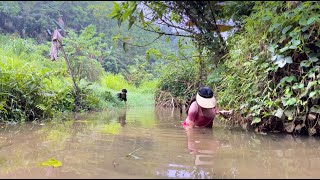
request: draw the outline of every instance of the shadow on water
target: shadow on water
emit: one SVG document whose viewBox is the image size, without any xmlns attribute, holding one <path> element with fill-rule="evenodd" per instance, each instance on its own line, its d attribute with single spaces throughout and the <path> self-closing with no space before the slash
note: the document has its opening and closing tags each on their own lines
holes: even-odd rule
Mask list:
<svg viewBox="0 0 320 180">
<path fill-rule="evenodd" d="M 74 114 L 70 120 L 58 122 L 46 122 L 42 124 L 28 123 L 12 126 L 3 126 L 0 130 L 0 178 L 7 178 L 194 178 L 198 179 L 217 178 L 316 178 L 320 176 L 318 168 L 320 164 L 319 157 L 320 144 L 318 138 L 306 137 L 295 137 L 288 135 L 258 135 L 235 130 L 228 130 L 216 123 L 212 129 L 194 129 L 186 132 L 180 125 L 185 118 L 185 114 L 180 115 L 179 110 L 163 109 L 156 109 L 152 107 L 139 107 L 91 113 Z M 39 163 L 46 161 L 52 157 L 61 162 L 63 166 L 55 168 L 38 166 Z"/>
</svg>

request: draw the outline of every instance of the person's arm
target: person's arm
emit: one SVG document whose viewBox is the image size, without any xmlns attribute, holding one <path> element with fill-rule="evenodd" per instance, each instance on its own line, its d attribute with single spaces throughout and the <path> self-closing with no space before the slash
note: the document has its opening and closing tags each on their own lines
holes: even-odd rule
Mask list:
<svg viewBox="0 0 320 180">
<path fill-rule="evenodd" d="M 194 121 L 190 120 L 189 117 L 189 115 L 186 120 L 186 124 L 187 126 L 185 127 L 189 128 L 193 128 L 194 126 Z"/>
<path fill-rule="evenodd" d="M 193 102 L 190 106 L 188 113 L 188 115 L 186 119 L 186 127 L 191 128 L 193 128 L 195 125 L 196 118 L 198 111 L 198 104 L 197 106 L 196 102 Z"/>
</svg>

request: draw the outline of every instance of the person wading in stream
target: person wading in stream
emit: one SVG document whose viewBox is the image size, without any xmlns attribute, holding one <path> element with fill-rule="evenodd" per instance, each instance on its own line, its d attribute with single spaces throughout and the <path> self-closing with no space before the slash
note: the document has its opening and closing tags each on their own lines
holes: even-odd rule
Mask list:
<svg viewBox="0 0 320 180">
<path fill-rule="evenodd" d="M 187 108 L 187 117 L 185 121 L 184 121 L 182 125 L 187 128 L 202 127 L 207 127 L 211 128 L 215 117 L 220 114 L 224 117 L 228 117 L 228 116 L 233 114 L 233 110 L 229 111 L 220 111 L 218 110 L 216 100 L 213 93 L 212 89 L 208 87 L 201 87 L 198 91 L 195 97 L 191 100 L 189 108 Z"/>
</svg>

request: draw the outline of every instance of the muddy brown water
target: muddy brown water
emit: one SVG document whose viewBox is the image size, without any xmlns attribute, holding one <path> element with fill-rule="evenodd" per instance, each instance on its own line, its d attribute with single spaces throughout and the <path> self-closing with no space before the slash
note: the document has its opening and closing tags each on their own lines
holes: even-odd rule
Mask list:
<svg viewBox="0 0 320 180">
<path fill-rule="evenodd" d="M 318 138 L 310 137 L 294 137 L 290 135 L 278 135 L 272 134 L 262 135 L 236 130 L 229 130 L 215 122 L 213 129 L 195 129 L 187 133 L 180 125 L 186 115 L 180 116 L 179 111 L 168 109 L 156 109 L 152 107 L 137 107 L 112 111 L 106 111 L 75 115 L 70 120 L 61 122 L 45 122 L 41 124 L 27 123 L 20 125 L 2 127 L 0 131 L 0 178 L 128 178 L 132 179 L 161 178 L 190 178 L 194 179 L 221 178 L 320 178 L 320 142 Z M 62 166 L 55 168 L 51 167 L 39 166 L 39 163 L 47 161 L 50 157 L 62 162 Z"/>
</svg>

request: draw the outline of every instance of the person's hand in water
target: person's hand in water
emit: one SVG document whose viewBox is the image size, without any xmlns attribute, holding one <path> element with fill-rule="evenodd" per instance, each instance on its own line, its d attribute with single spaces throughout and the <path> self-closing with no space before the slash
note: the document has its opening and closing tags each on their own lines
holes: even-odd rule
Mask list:
<svg viewBox="0 0 320 180">
<path fill-rule="evenodd" d="M 223 110 L 218 112 L 220 113 L 219 114 L 223 116 L 224 118 L 228 118 L 232 116 L 234 114 L 234 110 L 228 110 L 230 111 Z"/>
</svg>

